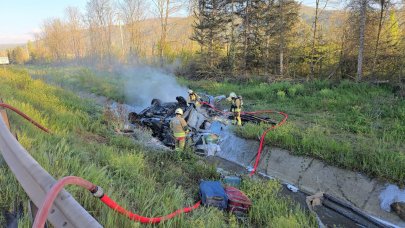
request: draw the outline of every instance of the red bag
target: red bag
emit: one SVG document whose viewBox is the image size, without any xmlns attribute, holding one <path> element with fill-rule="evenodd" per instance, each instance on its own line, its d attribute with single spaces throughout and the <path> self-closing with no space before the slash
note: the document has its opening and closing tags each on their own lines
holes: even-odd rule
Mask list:
<svg viewBox="0 0 405 228">
<path fill-rule="evenodd" d="M 251 200 L 241 191 L 234 187 L 228 186 L 224 188 L 228 198 L 228 210 L 235 213 L 240 214 L 240 213 L 247 214 L 247 213 L 249 209 L 252 204 Z"/>
</svg>

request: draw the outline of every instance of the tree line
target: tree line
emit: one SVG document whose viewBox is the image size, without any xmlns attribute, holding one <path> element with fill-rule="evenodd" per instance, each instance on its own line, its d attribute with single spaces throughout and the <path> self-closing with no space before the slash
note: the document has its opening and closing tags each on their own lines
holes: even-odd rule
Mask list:
<svg viewBox="0 0 405 228">
<path fill-rule="evenodd" d="M 332 78 L 336 79 L 349 78 L 356 80 L 370 79 L 386 79 L 395 80 L 403 78 L 405 59 L 405 8 L 401 3 L 393 0 L 352 0 L 348 2 L 328 2 L 328 0 L 316 0 L 313 8 L 303 6 L 295 0 L 156 0 L 147 1 L 137 0 L 88 0 L 84 13 L 73 7 L 69 7 L 64 18 L 54 18 L 45 21 L 42 26 L 42 32 L 38 34 L 35 41 L 28 43 L 29 62 L 54 62 L 70 60 L 92 60 L 101 63 L 141 61 L 148 61 L 155 64 L 162 65 L 180 60 L 182 73 L 195 78 L 221 78 L 225 77 L 246 78 L 254 76 L 267 78 L 301 78 L 305 79 Z"/>
<path fill-rule="evenodd" d="M 88 0 L 85 9 L 81 10 L 76 7 L 67 7 L 64 17 L 46 19 L 41 26 L 41 32 L 35 35 L 35 41 L 27 43 L 30 56 L 28 61 L 33 63 L 77 61 L 90 61 L 107 64 L 117 61 L 128 62 L 157 57 L 160 62 L 169 57 L 173 59 L 191 48 L 192 42 L 189 38 L 192 29 L 189 20 L 175 16 L 182 15 L 180 11 L 189 4 L 187 0 L 153 0 L 149 1 L 137 0 Z M 175 32 L 178 39 L 173 38 Z M 180 28 L 184 31 L 175 31 Z"/>
<path fill-rule="evenodd" d="M 387 0 L 352 0 L 344 8 L 340 2 L 340 10 L 329 10 L 331 4 L 324 0 L 316 0 L 312 17 L 306 20 L 300 14 L 300 4 L 293 0 L 199 0 L 195 11 L 194 34 L 192 39 L 199 43 L 201 48 L 197 53 L 198 57 L 194 67 L 196 74 L 202 77 L 214 77 L 218 74 L 240 76 L 258 75 L 278 77 L 300 77 L 308 79 L 323 78 L 350 78 L 361 81 L 364 77 L 371 78 L 402 79 L 405 61 L 405 43 L 404 8 L 400 3 Z"/>
</svg>

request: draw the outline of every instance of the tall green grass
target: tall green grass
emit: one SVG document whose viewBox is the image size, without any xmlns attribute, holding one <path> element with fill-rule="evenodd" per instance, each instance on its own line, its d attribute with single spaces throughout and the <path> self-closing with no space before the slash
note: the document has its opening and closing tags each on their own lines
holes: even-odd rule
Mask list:
<svg viewBox="0 0 405 228">
<path fill-rule="evenodd" d="M 258 199 L 252 206 L 252 208 L 249 213 L 249 217 L 250 223 L 257 227 L 317 227 L 316 217 L 312 215 L 308 216 L 308 214 L 303 212 L 300 207 L 289 200 L 283 200 L 281 204 L 277 201 L 282 197 L 280 193 L 281 189 L 279 183 L 272 181 L 265 182 L 256 180 L 244 180 L 242 187 L 248 197 Z"/>
<path fill-rule="evenodd" d="M 214 95 L 227 94 L 234 92 L 243 96 L 246 110 L 252 111 L 269 109 L 282 111 L 290 114 L 287 124 L 269 133 L 265 141 L 269 144 L 276 145 L 290 150 L 293 154 L 310 156 L 321 159 L 332 165 L 363 172 L 373 176 L 404 184 L 405 176 L 405 100 L 395 96 L 389 86 L 377 86 L 366 83 L 356 83 L 348 81 L 343 81 L 338 83 L 329 81 L 316 81 L 296 84 L 288 82 L 267 83 L 253 82 L 242 84 L 226 82 L 192 81 L 180 79 L 180 82 L 194 89 L 207 92 Z M 267 126 L 261 126 L 248 124 L 236 130 L 237 134 L 246 138 L 257 139 Z"/>
<path fill-rule="evenodd" d="M 97 71 L 84 67 L 77 66 L 65 67 L 39 66 L 33 66 L 28 67 L 29 72 L 32 77 L 43 80 L 62 87 L 74 90 L 81 90 L 93 93 L 98 95 L 107 97 L 118 102 L 124 102 L 126 98 L 123 88 L 126 80 L 113 72 L 101 71 Z"/>
<path fill-rule="evenodd" d="M 131 138 L 124 136 L 116 135 L 106 122 L 112 121 L 102 114 L 101 108 L 67 90 L 48 85 L 40 80 L 32 80 L 26 71 L 3 67 L 0 71 L 0 96 L 8 103 L 18 108 L 51 130 L 52 134 L 43 133 L 27 122 L 14 114 L 10 113 L 10 120 L 14 129 L 18 134 L 20 142 L 41 165 L 53 176 L 57 179 L 69 175 L 79 176 L 103 187 L 109 196 L 125 207 L 141 215 L 154 217 L 167 214 L 179 208 L 190 205 L 197 201 L 198 184 L 200 179 L 218 179 L 216 168 L 194 157 L 185 161 L 180 161 L 175 154 L 146 148 L 142 142 L 136 142 Z M 206 208 L 203 207 L 189 214 L 180 216 L 159 225 L 165 227 L 224 227 L 254 226 L 258 224 L 251 213 L 252 220 L 245 222 L 238 221 L 231 215 L 213 208 Z M 82 189 L 75 187 L 67 187 L 68 191 L 105 227 L 139 227 L 139 223 L 130 221 L 124 217 L 115 213 Z M 5 163 L 0 164 L 0 210 L 14 211 L 21 202 L 27 202 L 27 196 Z M 282 220 L 287 217 L 297 220 L 302 227 L 308 227 L 304 224 L 314 224 L 309 221 L 301 221 L 301 209 L 293 212 L 285 211 L 277 214 L 274 219 Z M 24 204 L 25 215 L 19 220 L 19 225 L 23 227 L 30 227 L 26 205 Z M 282 206 L 289 199 L 279 198 L 270 201 L 274 204 Z M 266 207 L 260 207 L 254 210 L 260 214 L 265 213 Z M 251 195 L 253 202 L 259 202 L 262 198 L 255 195 Z M 4 218 L 0 216 L 0 225 L 4 225 Z M 260 191 L 267 192 L 266 188 Z"/>
</svg>

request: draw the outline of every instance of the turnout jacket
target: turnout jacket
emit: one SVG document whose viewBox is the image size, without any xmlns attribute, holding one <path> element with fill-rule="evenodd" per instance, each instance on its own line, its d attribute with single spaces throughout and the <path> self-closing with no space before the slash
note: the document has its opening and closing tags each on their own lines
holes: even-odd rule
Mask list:
<svg viewBox="0 0 405 228">
<path fill-rule="evenodd" d="M 187 136 L 185 131 L 188 129 L 186 121 L 181 117 L 177 115 L 171 119 L 170 123 L 170 127 L 173 132 L 174 136 L 174 137 L 178 138 Z"/>
</svg>

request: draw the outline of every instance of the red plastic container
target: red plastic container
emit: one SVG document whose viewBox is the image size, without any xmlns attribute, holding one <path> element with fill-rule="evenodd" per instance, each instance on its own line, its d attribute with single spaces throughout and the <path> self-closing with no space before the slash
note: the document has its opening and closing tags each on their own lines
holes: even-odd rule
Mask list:
<svg viewBox="0 0 405 228">
<path fill-rule="evenodd" d="M 246 215 L 248 211 L 252 204 L 251 200 L 241 191 L 234 187 L 228 186 L 224 188 L 228 198 L 228 210 L 234 213 L 238 214 L 242 213 Z"/>
</svg>

